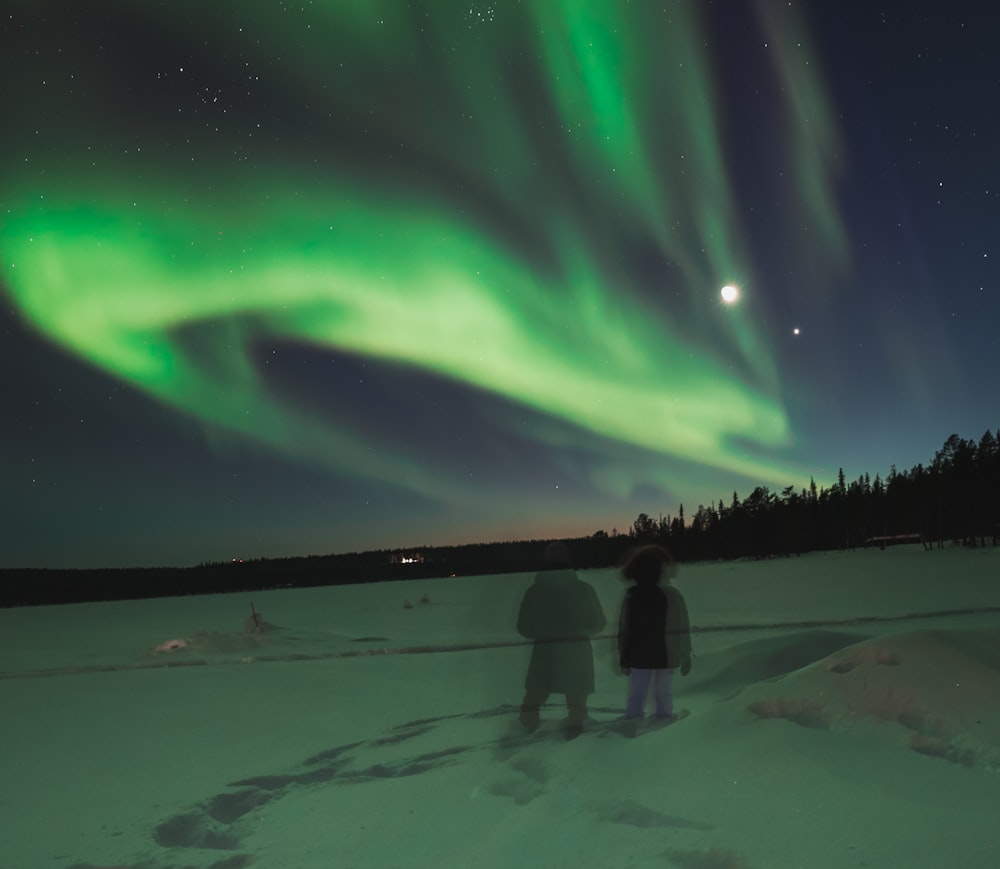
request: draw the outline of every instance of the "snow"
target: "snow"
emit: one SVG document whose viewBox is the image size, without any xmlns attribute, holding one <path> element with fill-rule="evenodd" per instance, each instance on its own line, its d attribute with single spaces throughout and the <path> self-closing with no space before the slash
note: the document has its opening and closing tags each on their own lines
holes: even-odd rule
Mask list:
<svg viewBox="0 0 1000 869">
<path fill-rule="evenodd" d="M 612 631 L 624 586 L 614 570 L 580 571 L 597 592 L 609 620 L 609 631 L 593 642 L 597 677 L 588 731 L 571 741 L 561 732 L 562 698 L 553 696 L 537 734 L 522 733 L 516 719 L 530 648 L 513 630 L 519 602 L 533 575 L 522 574 L 0 611 L 0 744 L 3 748 L 0 806 L 5 819 L 0 868 L 80 867 L 328 869 L 332 867 L 680 867 L 684 869 L 780 869 L 784 867 L 996 867 L 1000 842 L 994 821 L 1000 793 L 1000 549 L 923 551 L 918 545 L 767 561 L 684 565 L 675 583 L 689 603 L 696 658 L 691 676 L 674 680 L 676 705 L 690 714 L 675 724 L 643 723 L 634 737 L 619 728 L 627 682 L 615 672 Z M 259 636 L 242 632 L 251 602 L 276 629 Z M 188 639 L 188 647 L 160 655 L 152 649 L 170 639 Z"/>
</svg>

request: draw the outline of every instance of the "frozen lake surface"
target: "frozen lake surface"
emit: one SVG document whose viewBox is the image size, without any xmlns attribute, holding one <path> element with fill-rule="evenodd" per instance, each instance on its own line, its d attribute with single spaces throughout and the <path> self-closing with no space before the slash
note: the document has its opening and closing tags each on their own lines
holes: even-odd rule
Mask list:
<svg viewBox="0 0 1000 869">
<path fill-rule="evenodd" d="M 767 561 L 684 565 L 675 583 L 689 603 L 696 658 L 691 676 L 674 680 L 677 705 L 690 714 L 670 727 L 642 726 L 634 737 L 620 731 L 626 680 L 615 672 L 612 632 L 624 586 L 613 569 L 579 573 L 598 593 L 610 626 L 593 644 L 597 678 L 587 731 L 570 742 L 563 737 L 561 697 L 553 697 L 537 734 L 521 732 L 516 720 L 530 648 L 515 632 L 516 611 L 533 574 L 456 578 L 244 594 L 0 610 L 0 689 L 2 693 L 0 805 L 5 819 L 0 869 L 131 867 L 146 869 L 329 869 L 333 867 L 678 867 L 692 869 L 996 866 L 1000 845 L 995 823 L 1000 787 L 1000 550 L 896 548 Z M 251 602 L 274 630 L 245 634 Z M 165 654 L 153 650 L 171 639 L 186 646 Z"/>
</svg>

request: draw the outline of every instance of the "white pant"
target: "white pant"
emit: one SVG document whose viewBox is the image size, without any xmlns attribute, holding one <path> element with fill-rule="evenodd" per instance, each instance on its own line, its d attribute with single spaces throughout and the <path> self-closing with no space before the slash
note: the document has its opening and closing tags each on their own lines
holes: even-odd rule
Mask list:
<svg viewBox="0 0 1000 869">
<path fill-rule="evenodd" d="M 672 680 L 674 669 L 650 669 L 632 668 L 629 677 L 629 689 L 625 717 L 630 719 L 644 717 L 646 698 L 651 681 L 652 683 L 657 717 L 662 718 L 673 716 Z"/>
</svg>

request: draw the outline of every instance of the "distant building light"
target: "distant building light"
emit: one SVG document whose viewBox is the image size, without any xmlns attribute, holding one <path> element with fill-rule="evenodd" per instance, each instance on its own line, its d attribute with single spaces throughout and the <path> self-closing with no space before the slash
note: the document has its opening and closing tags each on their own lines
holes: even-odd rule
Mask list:
<svg viewBox="0 0 1000 869">
<path fill-rule="evenodd" d="M 421 563 L 425 560 L 423 554 L 418 552 L 413 554 L 393 553 L 390 557 L 390 562 L 396 564 L 404 564 Z"/>
</svg>

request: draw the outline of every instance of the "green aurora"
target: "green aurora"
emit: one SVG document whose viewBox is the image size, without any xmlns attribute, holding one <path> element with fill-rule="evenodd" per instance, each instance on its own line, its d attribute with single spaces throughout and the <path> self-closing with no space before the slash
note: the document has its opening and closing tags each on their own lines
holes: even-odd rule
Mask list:
<svg viewBox="0 0 1000 869">
<path fill-rule="evenodd" d="M 258 9 L 238 22 L 212 18 L 199 4 L 173 4 L 156 25 L 202 16 L 207 37 L 229 40 L 246 68 L 327 120 L 311 128 L 310 139 L 326 139 L 320 161 L 296 157 L 293 145 L 253 129 L 247 104 L 219 115 L 210 140 L 204 116 L 122 120 L 98 99 L 66 107 L 62 135 L 85 116 L 106 154 L 134 150 L 113 167 L 51 137 L 42 148 L 27 132 L 21 138 L 36 165 L 49 147 L 61 157 L 38 173 L 17 169 L 0 233 L 6 288 L 22 316 L 51 341 L 189 417 L 318 466 L 391 482 L 437 500 L 463 498 L 462 480 L 428 470 L 387 441 L 374 453 L 365 433 L 321 419 L 265 387 L 250 349 L 269 339 L 335 349 L 407 366 L 537 409 L 598 438 L 770 484 L 806 484 L 809 475 L 779 458 L 793 438 L 769 341 L 753 317 L 753 262 L 732 190 L 722 97 L 707 30 L 695 3 L 678 3 L 668 17 L 630 14 L 620 2 L 540 1 L 512 9 L 436 3 L 424 14 L 400 12 L 398 4 L 338 1 L 308 7 L 308 17 Z M 789 182 L 790 208 L 821 229 L 819 247 L 833 268 L 844 261 L 843 233 L 831 196 L 837 136 L 813 66 L 791 49 L 804 25 L 789 16 L 764 22 L 776 44 L 773 75 L 788 84 L 780 139 L 798 176 Z M 647 238 L 672 275 L 659 294 L 635 286 L 621 238 Z M 169 155 L 156 141 L 208 141 L 194 159 Z M 744 287 L 744 303 L 726 308 L 717 293 L 726 282 Z M 334 57 L 351 75 L 317 84 L 317 69 L 335 69 Z"/>
</svg>

